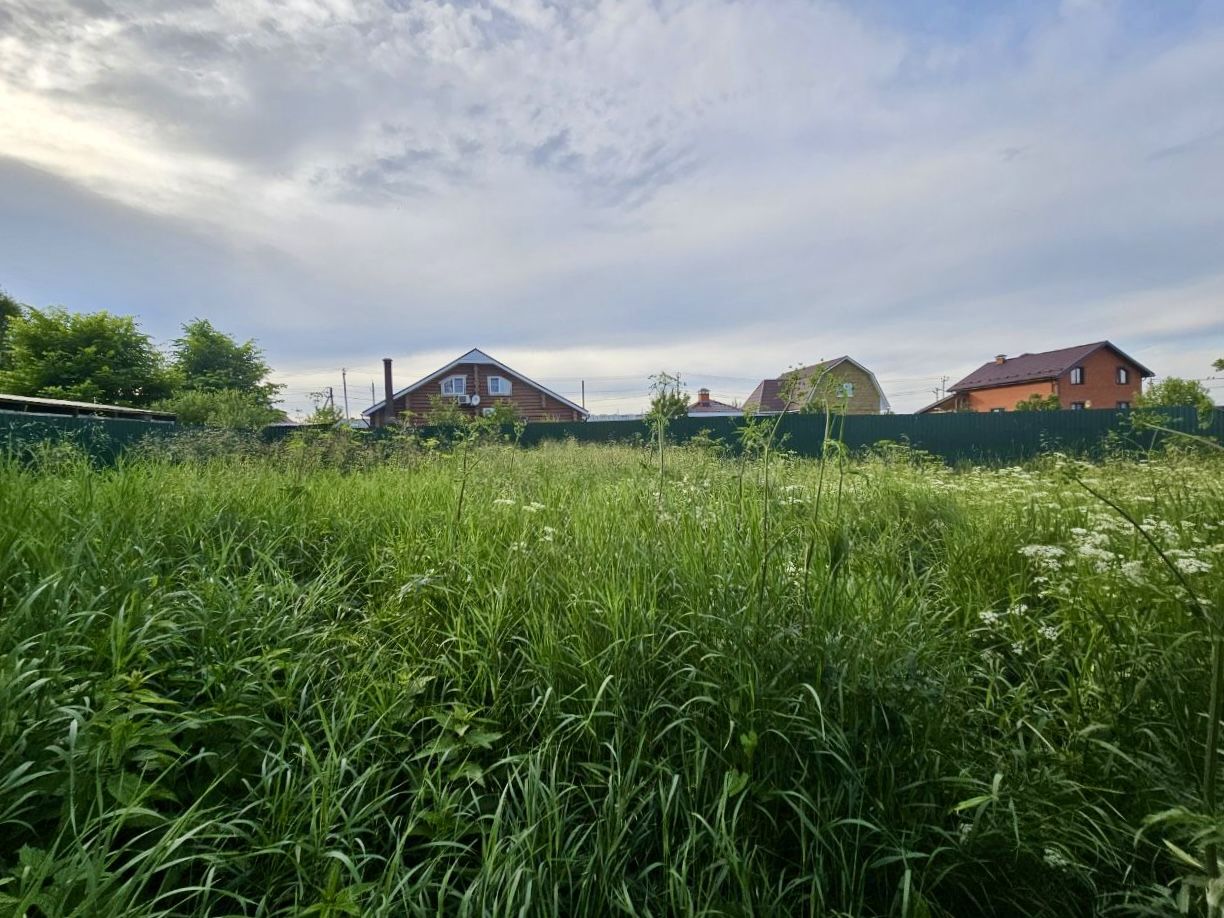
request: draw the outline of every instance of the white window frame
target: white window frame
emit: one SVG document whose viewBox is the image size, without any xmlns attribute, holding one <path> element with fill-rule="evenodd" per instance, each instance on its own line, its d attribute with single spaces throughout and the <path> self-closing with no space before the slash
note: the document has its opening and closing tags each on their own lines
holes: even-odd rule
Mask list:
<svg viewBox="0 0 1224 918">
<path fill-rule="evenodd" d="M 1084 371 L 1083 367 L 1073 367 L 1070 376 L 1070 381 L 1072 385 L 1080 385 L 1084 384 Z"/>
<path fill-rule="evenodd" d="M 512 384 L 510 380 L 505 377 L 495 375 L 486 377 L 486 383 L 489 394 L 499 396 L 509 396 L 512 392 Z M 499 383 L 498 387 L 495 392 L 493 385 L 495 380 Z"/>
<path fill-rule="evenodd" d="M 1116 382 L 1120 385 L 1125 385 L 1129 384 L 1129 369 L 1125 367 L 1119 366 L 1116 372 Z"/>
<path fill-rule="evenodd" d="M 466 375 L 460 374 L 447 377 L 441 381 L 440 388 L 443 396 L 456 397 L 466 395 L 466 384 L 467 380 Z M 457 389 L 453 384 L 457 381 L 459 385 Z"/>
<path fill-rule="evenodd" d="M 855 387 L 853 382 L 847 381 L 839 383 L 839 397 L 850 399 L 854 396 Z"/>
<path fill-rule="evenodd" d="M 1086 410 L 1086 402 L 1074 401 L 1076 402 L 1071 402 L 1070 406 L 1071 410 Z"/>
</svg>

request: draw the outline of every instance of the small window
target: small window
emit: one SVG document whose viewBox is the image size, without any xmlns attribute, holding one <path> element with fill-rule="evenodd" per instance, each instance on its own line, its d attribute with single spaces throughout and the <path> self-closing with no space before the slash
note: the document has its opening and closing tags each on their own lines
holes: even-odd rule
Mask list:
<svg viewBox="0 0 1224 918">
<path fill-rule="evenodd" d="M 843 398 L 851 398 L 854 394 L 854 382 L 842 382 L 839 387 L 839 396 Z"/>
<path fill-rule="evenodd" d="M 449 377 L 442 381 L 441 386 L 441 391 L 444 396 L 460 396 L 466 394 L 466 377 L 461 375 Z"/>
<path fill-rule="evenodd" d="M 1004 413 L 1006 409 L 1002 407 L 991 408 L 990 413 Z"/>
<path fill-rule="evenodd" d="M 1070 381 L 1072 385 L 1082 385 L 1084 382 L 1084 371 L 1082 367 L 1076 367 L 1071 370 Z"/>
<path fill-rule="evenodd" d="M 1117 408 L 1121 410 L 1129 410 L 1131 407 L 1131 403 L 1128 401 L 1117 401 Z"/>
<path fill-rule="evenodd" d="M 1070 406 L 1072 410 L 1085 410 L 1085 402 L 1080 401 L 1071 402 Z"/>
<path fill-rule="evenodd" d="M 488 391 L 490 395 L 507 396 L 511 394 L 512 388 L 511 383 L 509 380 L 499 376 L 490 376 L 487 380 Z"/>
<path fill-rule="evenodd" d="M 1124 385 L 1129 383 L 1129 370 L 1125 367 L 1118 367 L 1116 373 L 1116 380 L 1119 385 Z"/>
</svg>

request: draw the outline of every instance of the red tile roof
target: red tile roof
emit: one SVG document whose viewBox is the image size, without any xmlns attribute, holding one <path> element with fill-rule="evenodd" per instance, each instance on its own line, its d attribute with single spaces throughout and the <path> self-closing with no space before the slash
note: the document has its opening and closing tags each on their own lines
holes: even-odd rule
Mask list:
<svg viewBox="0 0 1224 918">
<path fill-rule="evenodd" d="M 734 412 L 738 413 L 743 410 L 735 406 L 712 399 L 702 402 L 700 400 L 689 405 L 687 410 L 689 414 Z"/>
<path fill-rule="evenodd" d="M 974 389 L 1010 385 L 1059 377 L 1100 348 L 1107 347 L 1139 369 L 1142 377 L 1150 377 L 1155 374 L 1143 366 L 1106 340 L 1083 345 L 1038 353 L 1027 353 L 1005 360 L 1002 364 L 995 361 L 988 362 L 949 388 L 953 392 Z"/>
</svg>

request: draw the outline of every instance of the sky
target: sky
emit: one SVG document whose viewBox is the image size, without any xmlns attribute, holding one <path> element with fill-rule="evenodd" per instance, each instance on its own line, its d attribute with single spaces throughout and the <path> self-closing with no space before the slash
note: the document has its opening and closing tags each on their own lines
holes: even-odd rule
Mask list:
<svg viewBox="0 0 1224 918">
<path fill-rule="evenodd" d="M 566 395 L 598 414 L 640 409 L 650 374 L 666 369 L 730 402 L 788 368 L 846 354 L 875 371 L 896 411 L 911 411 L 991 357 L 1109 339 L 1159 374 L 1201 378 L 1224 401 L 1224 376 L 1210 367 L 1224 352 L 1224 0 L 854 0 L 450 0 L 0 0 L 0 286 L 26 304 L 133 314 L 160 343 L 197 315 L 263 347 L 293 413 L 346 372 L 351 412 L 366 408 L 384 356 L 393 358 L 398 388 L 475 347 Z"/>
</svg>

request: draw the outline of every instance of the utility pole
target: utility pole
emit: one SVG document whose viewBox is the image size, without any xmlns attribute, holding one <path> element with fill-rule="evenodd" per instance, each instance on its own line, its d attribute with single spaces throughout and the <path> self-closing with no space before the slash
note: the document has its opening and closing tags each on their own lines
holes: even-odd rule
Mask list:
<svg viewBox="0 0 1224 918">
<path fill-rule="evenodd" d="M 328 404 L 330 408 L 334 410 L 335 406 L 334 395 L 334 387 L 330 386 L 328 388 Z"/>
<path fill-rule="evenodd" d="M 371 405 L 374 405 L 376 403 L 375 384 L 373 379 L 370 383 L 371 389 Z"/>
<path fill-rule="evenodd" d="M 581 382 L 581 405 L 585 411 L 585 382 L 584 378 Z"/>
<path fill-rule="evenodd" d="M 342 382 L 344 402 L 344 415 L 346 420 L 350 417 L 347 387 L 346 368 L 342 368 Z"/>
</svg>

